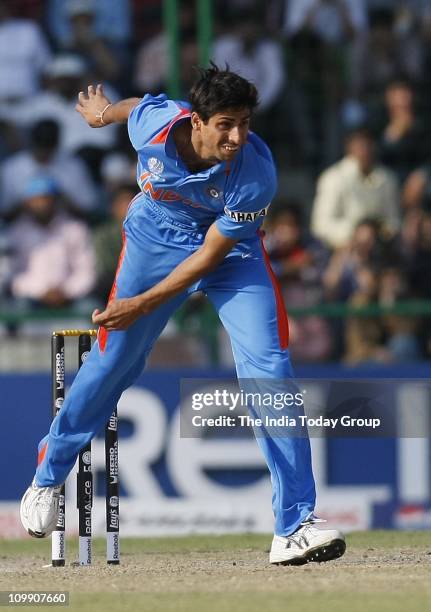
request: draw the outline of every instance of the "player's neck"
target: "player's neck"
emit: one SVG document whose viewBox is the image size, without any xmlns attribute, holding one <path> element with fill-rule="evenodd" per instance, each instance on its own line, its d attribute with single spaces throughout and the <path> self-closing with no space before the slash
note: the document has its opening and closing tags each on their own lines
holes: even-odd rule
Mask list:
<svg viewBox="0 0 431 612">
<path fill-rule="evenodd" d="M 205 157 L 205 148 L 199 137 L 189 124 L 185 123 L 176 128 L 174 132 L 174 140 L 178 156 L 192 173 L 207 169 L 220 162 L 213 157 Z"/>
</svg>

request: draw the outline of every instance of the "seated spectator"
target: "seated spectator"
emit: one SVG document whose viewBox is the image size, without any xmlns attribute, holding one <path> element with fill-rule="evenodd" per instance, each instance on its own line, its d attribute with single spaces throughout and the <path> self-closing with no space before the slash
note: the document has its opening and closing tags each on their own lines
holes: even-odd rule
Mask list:
<svg viewBox="0 0 431 612">
<path fill-rule="evenodd" d="M 112 45 L 116 45 L 122 48 L 129 42 L 131 35 L 131 15 L 130 0 L 48 0 L 47 7 L 48 27 L 58 49 L 67 46 L 71 39 L 71 24 L 69 18 L 70 14 L 80 10 L 89 10 L 94 11 L 95 19 L 95 31 L 98 37 L 108 41 Z"/>
<path fill-rule="evenodd" d="M 391 356 L 384 343 L 384 331 L 379 317 L 350 316 L 345 321 L 345 347 L 344 362 L 348 365 L 357 365 L 361 363 L 387 363 L 391 362 Z M 379 278 L 379 271 L 371 263 L 360 265 L 356 270 L 355 278 L 356 285 L 348 300 L 348 304 L 352 307 L 358 308 L 365 307 L 377 302 Z"/>
<path fill-rule="evenodd" d="M 252 12 L 244 11 L 238 14 L 230 33 L 221 36 L 214 41 L 212 58 L 217 65 L 223 66 L 227 63 L 231 69 L 255 84 L 259 92 L 259 106 L 256 112 L 260 113 L 270 110 L 279 99 L 285 81 L 285 72 L 281 45 L 277 41 L 266 36 L 261 25 Z"/>
<path fill-rule="evenodd" d="M 392 361 L 397 363 L 418 361 L 421 357 L 421 352 L 417 336 L 419 325 L 418 317 L 404 316 L 393 314 L 384 314 L 381 319 L 385 335 L 385 345 L 390 354 Z M 393 306 L 399 301 L 411 298 L 411 294 L 408 285 L 408 280 L 403 270 L 395 265 L 386 265 L 381 271 L 379 281 L 379 286 L 378 299 L 379 305 L 388 307 Z"/>
<path fill-rule="evenodd" d="M 323 172 L 318 181 L 317 190 L 312 212 L 311 227 L 313 233 L 332 248 L 344 247 L 348 244 L 359 221 L 366 218 L 374 218 L 382 221 L 384 230 L 393 235 L 400 226 L 400 208 L 398 186 L 395 178 L 389 170 L 377 164 L 375 157 L 375 149 L 374 142 L 369 132 L 365 130 L 356 130 L 350 134 L 346 141 L 346 154 L 343 159 Z"/>
<path fill-rule="evenodd" d="M 383 132 L 379 142 L 381 160 L 393 170 L 397 176 L 400 185 L 402 185 L 411 172 L 425 163 L 427 159 L 431 159 L 431 151 L 429 141 L 429 134 L 415 108 L 414 102 L 415 92 L 412 86 L 406 80 L 397 80 L 390 83 L 385 90 L 385 99 L 388 116 L 388 122 Z"/>
<path fill-rule="evenodd" d="M 121 65 L 114 52 L 108 45 L 98 34 L 96 30 L 96 4 L 88 0 L 69 0 L 65 6 L 67 15 L 69 20 L 70 31 L 67 42 L 62 45 L 62 51 L 81 57 L 87 66 L 96 82 L 105 81 L 115 82 L 121 72 Z"/>
<path fill-rule="evenodd" d="M 44 35 L 37 24 L 30 20 L 11 18 L 11 4 L 8 0 L 0 0 L 0 102 L 10 102 L 22 100 L 35 94 L 40 88 L 40 79 L 44 70 L 51 60 L 51 55 L 49 47 Z"/>
<path fill-rule="evenodd" d="M 70 212 L 80 215 L 84 215 L 95 209 L 98 205 L 97 194 L 94 184 L 83 161 L 77 157 L 59 151 L 59 130 L 58 123 L 47 118 L 35 124 L 30 131 L 29 149 L 18 152 L 7 159 L 0 169 L 0 215 L 8 218 L 18 213 L 27 187 L 30 179 L 41 174 L 51 176 L 57 183 L 64 197 L 64 202 Z"/>
<path fill-rule="evenodd" d="M 122 225 L 125 218 L 129 205 L 136 193 L 137 189 L 135 185 L 130 183 L 124 183 L 115 188 L 111 195 L 111 205 L 110 218 L 103 224 L 96 228 L 94 232 L 94 242 L 96 257 L 96 279 L 95 296 L 102 304 L 106 303 L 110 293 L 114 279 L 122 246 Z"/>
<path fill-rule="evenodd" d="M 328 259 L 328 252 L 320 242 L 308 234 L 305 229 L 300 207 L 295 204 L 274 207 L 269 217 L 265 242 L 269 252 L 273 268 L 279 280 L 283 297 L 287 307 L 304 307 L 319 304 L 322 298 L 321 276 Z M 290 336 L 290 350 L 297 361 L 305 362 L 325 360 L 330 356 L 332 345 L 330 329 L 326 321 L 318 316 L 293 317 L 289 316 Z"/>
<path fill-rule="evenodd" d="M 57 208 L 58 186 L 50 177 L 40 176 L 30 180 L 26 187 L 23 213 L 8 229 L 8 237 L 12 247 L 10 292 L 12 297 L 25 302 L 32 306 L 57 308 L 75 304 L 90 294 L 95 282 L 95 259 L 89 231 L 83 222 L 70 218 L 67 214 Z"/>
<path fill-rule="evenodd" d="M 431 298 L 431 285 L 429 281 L 431 273 L 431 215 L 430 208 L 422 213 L 419 225 L 419 232 L 417 244 L 413 254 L 410 259 L 408 267 L 409 282 L 415 297 L 429 299 Z M 431 204 L 430 199 L 427 203 Z"/>
<path fill-rule="evenodd" d="M 424 205 L 425 201 L 431 197 L 431 162 L 429 162 L 412 171 L 407 177 L 404 184 L 402 194 L 402 202 L 405 209 L 408 210 L 416 208 L 421 209 Z"/>
<path fill-rule="evenodd" d="M 370 11 L 370 28 L 365 43 L 361 49 L 361 53 L 356 55 L 352 72 L 350 76 L 352 93 L 360 100 L 366 100 L 367 106 L 377 107 L 381 98 L 382 83 L 387 83 L 402 74 L 412 79 L 419 79 L 421 72 L 421 47 L 419 39 L 412 23 L 406 24 L 401 13 L 394 7 L 381 7 Z"/>
<path fill-rule="evenodd" d="M 361 278 L 362 270 L 379 266 L 382 262 L 385 249 L 385 245 L 381 240 L 379 223 L 372 219 L 364 219 L 357 224 L 350 242 L 342 248 L 338 249 L 332 256 L 323 276 L 323 283 L 327 300 L 333 301 L 348 301 L 361 284 Z M 372 284 L 368 274 L 365 284 L 370 289 Z"/>
<path fill-rule="evenodd" d="M 46 70 L 47 88 L 37 95 L 19 104 L 0 106 L 0 118 L 23 128 L 27 128 L 35 122 L 48 117 L 57 122 L 60 127 L 60 140 L 59 147 L 61 151 L 80 155 L 86 162 L 94 178 L 98 178 L 100 162 L 106 152 L 115 145 L 117 129 L 114 125 L 107 126 L 103 129 L 92 129 L 85 123 L 75 109 L 78 92 L 89 84 L 86 66 L 80 57 L 68 55 L 58 55 L 49 65 Z M 110 99 L 117 99 L 116 93 L 108 89 L 107 94 Z"/>
<path fill-rule="evenodd" d="M 142 96 L 146 93 L 158 94 L 166 89 L 169 77 L 169 43 L 168 36 L 165 30 L 161 29 L 158 33 L 143 42 L 138 49 L 136 56 L 133 81 L 138 93 Z M 193 77 L 192 66 L 199 64 L 198 57 L 196 23 L 196 1 L 180 5 L 178 15 L 180 44 L 179 49 L 180 55 L 179 60 L 181 89 L 187 92 L 187 85 Z"/>
<path fill-rule="evenodd" d="M 365 31 L 367 27 L 367 8 L 364 0 L 287 0 L 286 5 L 284 29 L 290 38 L 304 29 L 309 29 L 327 43 L 341 43 Z"/>
</svg>

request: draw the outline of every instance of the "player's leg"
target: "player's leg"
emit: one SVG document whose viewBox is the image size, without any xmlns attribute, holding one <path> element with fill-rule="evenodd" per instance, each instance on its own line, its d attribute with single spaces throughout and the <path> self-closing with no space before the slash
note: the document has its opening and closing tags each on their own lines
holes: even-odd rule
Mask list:
<svg viewBox="0 0 431 612">
<path fill-rule="evenodd" d="M 295 385 L 287 347 L 287 320 L 276 282 L 261 252 L 257 249 L 244 259 L 240 253 L 229 256 L 219 268 L 204 280 L 202 287 L 215 306 L 231 340 L 238 378 L 246 391 L 266 393 L 271 390 L 272 394 L 294 390 Z M 335 542 L 342 547 L 341 536 L 338 532 L 316 530 L 312 525 L 315 502 L 315 486 L 312 470 L 310 444 L 305 435 L 271 435 L 270 431 L 255 431 L 257 441 L 264 455 L 270 471 L 273 490 L 273 508 L 275 519 L 275 534 L 271 556 L 271 562 L 304 562 L 317 559 L 306 556 L 316 554 L 310 551 L 310 546 L 302 548 L 289 540 L 305 529 L 315 531 L 308 538 L 323 554 L 321 544 Z M 340 551 L 331 550 L 328 558 L 339 556 Z M 283 548 L 280 555 L 278 547 Z"/>
<path fill-rule="evenodd" d="M 283 318 L 286 313 L 277 310 L 274 289 L 262 259 L 256 255 L 256 259 L 233 256 L 226 259 L 222 266 L 205 280 L 205 291 L 217 310 L 221 320 L 230 337 L 238 377 L 250 392 L 258 392 L 263 383 L 263 379 L 271 379 L 271 388 L 274 393 L 286 388 L 286 381 L 293 381 L 293 373 L 283 335 L 287 332 Z M 309 440 L 303 437 L 273 437 L 258 434 L 257 440 L 270 470 L 273 488 L 273 509 L 275 517 L 275 532 L 280 535 L 291 534 L 314 508 L 315 492 Z"/>
<path fill-rule="evenodd" d="M 38 490 L 63 483 L 74 464 L 80 449 L 86 445 L 109 418 L 122 392 L 133 383 L 144 367 L 147 356 L 170 316 L 187 297 L 184 293 L 165 304 L 149 315 L 141 317 L 127 330 L 99 334 L 98 339 L 78 373 L 67 395 L 61 410 L 53 422 L 49 433 L 39 444 L 39 463 L 33 483 Z M 139 294 L 163 278 L 190 253 L 190 248 L 175 248 L 178 231 L 152 220 L 136 209 L 125 224 L 125 242 L 116 279 L 113 297 L 126 298 Z M 26 516 L 31 516 L 31 506 L 38 502 L 37 489 L 29 492 Z M 38 507 L 48 506 L 41 501 Z M 55 512 L 55 499 L 52 504 Z"/>
</svg>

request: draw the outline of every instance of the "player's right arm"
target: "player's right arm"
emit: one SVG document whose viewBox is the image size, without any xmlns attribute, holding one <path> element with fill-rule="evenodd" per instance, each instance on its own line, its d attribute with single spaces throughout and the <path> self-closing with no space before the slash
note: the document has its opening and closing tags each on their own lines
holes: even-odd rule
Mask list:
<svg viewBox="0 0 431 612">
<path fill-rule="evenodd" d="M 90 127 L 99 128 L 112 123 L 126 123 L 131 112 L 140 102 L 140 98 L 131 98 L 120 101 L 114 104 L 105 96 L 102 85 L 98 83 L 97 87 L 89 85 L 86 93 L 82 91 L 78 93 L 78 102 L 75 108 L 87 122 Z"/>
</svg>

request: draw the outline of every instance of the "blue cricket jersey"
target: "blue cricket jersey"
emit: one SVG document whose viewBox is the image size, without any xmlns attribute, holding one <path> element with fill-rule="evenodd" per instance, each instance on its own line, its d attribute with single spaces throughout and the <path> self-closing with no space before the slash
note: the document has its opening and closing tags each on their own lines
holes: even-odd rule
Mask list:
<svg viewBox="0 0 431 612">
<path fill-rule="evenodd" d="M 190 227 L 206 229 L 215 221 L 220 232 L 230 238 L 241 240 L 255 236 L 267 213 L 268 208 L 276 190 L 276 171 L 270 151 L 263 141 L 255 134 L 250 131 L 247 141 L 232 161 L 220 163 L 197 173 L 191 173 L 177 154 L 171 131 L 181 121 L 190 121 L 190 105 L 186 102 L 169 100 L 164 93 L 154 97 L 147 93 L 129 115 L 128 129 L 131 142 L 138 155 L 137 180 L 142 193 L 160 206 L 169 217 Z"/>
</svg>

